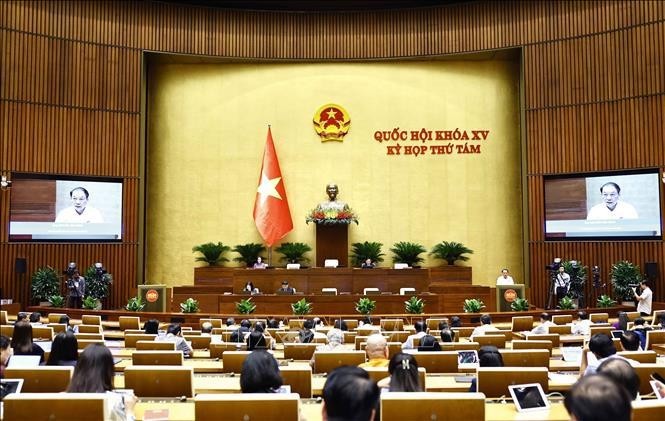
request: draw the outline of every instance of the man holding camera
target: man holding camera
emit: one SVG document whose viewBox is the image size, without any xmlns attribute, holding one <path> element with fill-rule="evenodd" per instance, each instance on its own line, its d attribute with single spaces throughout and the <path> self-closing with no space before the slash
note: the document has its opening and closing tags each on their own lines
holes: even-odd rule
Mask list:
<svg viewBox="0 0 665 421">
<path fill-rule="evenodd" d="M 569 274 L 566 273 L 563 265 L 561 265 L 558 270 L 558 273 L 555 278 L 556 294 L 557 303 L 567 295 L 570 288 L 571 279 Z"/>
<path fill-rule="evenodd" d="M 637 311 L 643 316 L 647 316 L 651 314 L 652 308 L 652 291 L 649 287 L 646 280 L 640 282 L 639 286 L 640 290 L 639 296 L 635 288 L 633 290 L 634 294 L 634 298 L 638 301 L 637 307 Z"/>
<path fill-rule="evenodd" d="M 67 281 L 68 297 L 68 308 L 81 308 L 82 304 L 82 300 L 84 296 L 85 290 L 85 278 L 80 275 L 79 271 L 76 269 L 71 273 L 71 278 Z"/>
</svg>

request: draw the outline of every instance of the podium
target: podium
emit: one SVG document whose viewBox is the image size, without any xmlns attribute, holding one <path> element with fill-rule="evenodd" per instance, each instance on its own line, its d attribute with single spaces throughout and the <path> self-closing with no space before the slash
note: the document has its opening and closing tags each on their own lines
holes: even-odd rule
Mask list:
<svg viewBox="0 0 665 421">
<path fill-rule="evenodd" d="M 340 267 L 348 267 L 348 224 L 336 224 L 332 225 L 316 224 L 316 267 L 324 267 L 325 259 L 337 259 Z"/>
<path fill-rule="evenodd" d="M 166 292 L 167 290 L 166 285 L 139 285 L 138 290 L 139 296 L 145 305 L 143 311 L 150 312 L 166 312 L 166 307 L 167 299 Z"/>
<path fill-rule="evenodd" d="M 524 298 L 524 284 L 516 284 L 512 285 L 496 285 L 496 305 L 497 311 L 502 312 L 507 312 L 512 311 L 511 306 L 512 302 L 517 298 Z"/>
</svg>

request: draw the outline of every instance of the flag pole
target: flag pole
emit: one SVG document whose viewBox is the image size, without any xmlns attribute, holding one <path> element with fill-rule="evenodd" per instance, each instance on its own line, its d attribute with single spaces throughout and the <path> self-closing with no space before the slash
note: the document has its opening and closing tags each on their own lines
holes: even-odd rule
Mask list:
<svg viewBox="0 0 665 421">
<path fill-rule="evenodd" d="M 269 246 L 268 249 L 268 266 L 271 267 L 272 267 L 272 246 Z"/>
</svg>

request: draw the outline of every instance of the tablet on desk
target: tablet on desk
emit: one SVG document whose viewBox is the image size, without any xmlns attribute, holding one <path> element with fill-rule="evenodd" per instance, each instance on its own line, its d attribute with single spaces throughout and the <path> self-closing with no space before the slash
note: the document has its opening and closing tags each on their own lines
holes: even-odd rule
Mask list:
<svg viewBox="0 0 665 421">
<path fill-rule="evenodd" d="M 663 387 L 663 383 L 661 383 L 655 380 L 650 380 L 650 384 L 655 394 L 656 399 L 661 400 L 665 400 L 665 387 Z"/>
<path fill-rule="evenodd" d="M 24 379 L 2 379 L 0 385 L 0 394 L 2 399 L 9 394 L 14 393 L 20 393 L 23 383 Z"/>
<path fill-rule="evenodd" d="M 549 402 L 540 384 L 538 383 L 531 383 L 533 384 L 513 385 L 509 386 L 509 391 L 519 413 L 520 412 L 535 411 L 549 408 Z"/>
<path fill-rule="evenodd" d="M 623 330 L 612 330 L 611 333 L 612 338 L 619 339 L 620 339 L 624 332 Z"/>
<path fill-rule="evenodd" d="M 477 364 L 479 360 L 478 359 L 478 354 L 476 350 L 461 350 L 463 351 L 458 351 L 458 364 Z"/>
<path fill-rule="evenodd" d="M 564 361 L 572 363 L 577 363 L 581 361 L 582 353 L 582 347 L 561 347 L 562 356 Z"/>
</svg>

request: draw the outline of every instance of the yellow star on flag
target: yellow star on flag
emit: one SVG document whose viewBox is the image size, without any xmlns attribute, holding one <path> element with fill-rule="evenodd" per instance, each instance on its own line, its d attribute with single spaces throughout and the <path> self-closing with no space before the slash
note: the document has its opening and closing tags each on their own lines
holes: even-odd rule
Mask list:
<svg viewBox="0 0 665 421">
<path fill-rule="evenodd" d="M 277 177 L 272 179 L 268 179 L 266 175 L 262 174 L 261 182 L 257 190 L 258 193 L 261 194 L 261 199 L 263 200 L 267 199 L 267 196 L 271 196 L 276 198 L 282 201 L 282 197 L 276 189 L 276 187 L 279 183 L 282 177 Z"/>
</svg>

